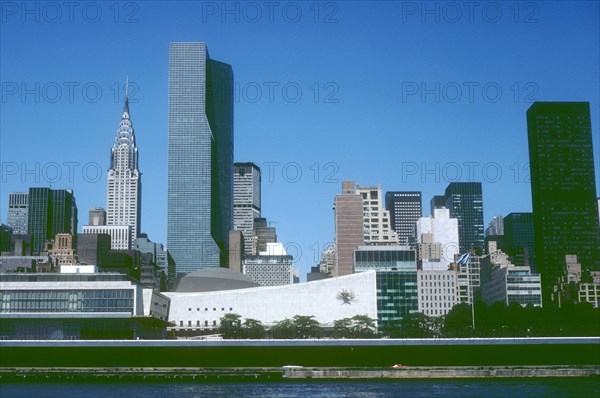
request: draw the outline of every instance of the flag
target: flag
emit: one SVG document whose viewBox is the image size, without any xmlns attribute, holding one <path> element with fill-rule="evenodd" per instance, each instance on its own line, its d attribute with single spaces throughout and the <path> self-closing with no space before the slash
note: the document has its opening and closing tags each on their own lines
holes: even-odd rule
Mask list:
<svg viewBox="0 0 600 398">
<path fill-rule="evenodd" d="M 459 259 L 457 260 L 456 264 L 467 264 L 469 260 L 470 256 L 471 253 L 469 252 L 466 253 L 461 255 Z"/>
</svg>

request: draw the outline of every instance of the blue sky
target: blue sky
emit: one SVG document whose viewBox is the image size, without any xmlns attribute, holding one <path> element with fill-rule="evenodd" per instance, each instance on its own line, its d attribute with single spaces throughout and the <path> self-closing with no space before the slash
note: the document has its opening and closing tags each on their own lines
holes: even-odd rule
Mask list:
<svg viewBox="0 0 600 398">
<path fill-rule="evenodd" d="M 263 168 L 263 215 L 272 221 L 303 277 L 334 236 L 332 202 L 346 178 L 363 185 L 381 184 L 384 190 L 422 190 L 425 214 L 429 213 L 429 199 L 453 181 L 481 181 L 483 185 L 485 226 L 494 215 L 531 210 L 526 122 L 526 111 L 533 101 L 590 101 L 597 187 L 599 183 L 600 8 L 598 2 L 415 2 L 411 1 L 385 2 L 77 2 L 71 10 L 64 2 L 1 2 L 0 67 L 2 87 L 0 118 L 0 154 L 2 165 L 0 201 L 0 221 L 6 223 L 8 193 L 39 185 L 73 189 L 79 206 L 79 230 L 86 222 L 89 207 L 106 206 L 106 168 L 121 113 L 126 75 L 131 83 L 130 107 L 138 145 L 143 182 L 142 230 L 154 241 L 166 243 L 168 42 L 179 41 L 206 41 L 211 57 L 232 65 L 236 83 L 235 118 L 235 161 L 253 161 Z"/>
</svg>

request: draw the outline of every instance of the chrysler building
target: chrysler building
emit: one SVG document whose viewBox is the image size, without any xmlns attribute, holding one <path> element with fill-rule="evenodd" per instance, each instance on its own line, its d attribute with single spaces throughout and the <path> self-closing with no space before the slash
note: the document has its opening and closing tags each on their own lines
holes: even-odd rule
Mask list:
<svg viewBox="0 0 600 398">
<path fill-rule="evenodd" d="M 127 88 L 126 89 L 123 114 L 116 133 L 115 142 L 112 148 L 110 167 L 108 171 L 107 210 L 107 225 L 118 226 L 130 226 L 130 248 L 132 247 L 140 231 L 141 201 L 141 174 L 138 168 L 138 152 L 135 141 L 134 131 L 131 120 L 129 110 Z"/>
</svg>

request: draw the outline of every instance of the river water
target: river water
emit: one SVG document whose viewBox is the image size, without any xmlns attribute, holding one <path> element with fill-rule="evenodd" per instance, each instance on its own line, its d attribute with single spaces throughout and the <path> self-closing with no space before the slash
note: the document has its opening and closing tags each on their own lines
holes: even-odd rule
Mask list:
<svg viewBox="0 0 600 398">
<path fill-rule="evenodd" d="M 96 397 L 109 398 L 162 398 L 249 397 L 295 397 L 304 398 L 327 397 L 350 397 L 365 398 L 388 397 L 442 397 L 446 398 L 491 397 L 547 397 L 551 398 L 570 397 L 600 397 L 600 378 L 596 377 L 583 378 L 509 379 L 446 380 L 421 380 L 374 382 L 315 382 L 295 381 L 260 383 L 118 383 L 109 384 L 89 383 L 0 383 L 0 397 L 13 398 L 53 397 L 70 398 Z"/>
</svg>

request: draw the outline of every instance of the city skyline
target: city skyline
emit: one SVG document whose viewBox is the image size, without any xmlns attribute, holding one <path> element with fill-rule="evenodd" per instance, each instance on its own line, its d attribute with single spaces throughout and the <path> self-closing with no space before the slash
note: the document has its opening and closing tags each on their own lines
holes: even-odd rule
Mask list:
<svg viewBox="0 0 600 398">
<path fill-rule="evenodd" d="M 478 16 L 475 22 L 452 23 L 441 17 L 437 23 L 404 12 L 403 3 L 381 6 L 337 4 L 336 23 L 324 23 L 334 11 L 322 8 L 316 24 L 307 4 L 303 20 L 295 25 L 278 15 L 275 23 L 251 24 L 242 15 L 239 22 L 205 13 L 199 5 L 183 17 L 156 30 L 156 20 L 167 22 L 182 9 L 178 3 L 162 14 L 140 2 L 136 23 L 126 24 L 124 9 L 115 25 L 107 8 L 104 20 L 95 25 L 80 18 L 74 24 L 27 21 L 4 14 L 1 37 L 3 98 L 1 125 L 2 188 L 0 221 L 6 223 L 8 193 L 40 186 L 73 190 L 80 210 L 103 205 L 106 186 L 106 150 L 114 139 L 114 114 L 122 109 L 124 75 L 131 75 L 130 95 L 135 101 L 136 126 L 142 133 L 138 138 L 145 181 L 143 229 L 153 241 L 166 243 L 167 98 L 168 42 L 180 40 L 208 42 L 214 56 L 235 67 L 235 162 L 255 162 L 263 172 L 263 207 L 302 273 L 317 263 L 322 249 L 334 238 L 332 203 L 344 179 L 351 179 L 360 185 L 382 185 L 383 192 L 399 190 L 422 191 L 425 205 L 460 173 L 460 181 L 482 181 L 485 227 L 494 215 L 532 211 L 527 165 L 526 99 L 541 101 L 590 101 L 597 187 L 598 183 L 598 92 L 589 87 L 599 87 L 598 36 L 598 3 L 540 3 L 535 23 L 516 22 L 508 9 L 497 25 Z M 111 67 L 99 54 L 111 50 L 120 61 Z M 294 40 L 299 31 L 320 41 L 320 45 Z M 40 65 L 32 60 L 41 54 L 57 66 Z M 96 26 L 115 26 L 98 40 Z M 65 56 L 73 47 L 82 51 L 81 60 Z M 491 96 L 497 84 L 504 94 L 496 103 Z M 301 99 L 293 103 L 296 84 L 303 90 Z M 74 34 L 59 41 L 61 27 Z M 477 87 L 473 101 L 468 101 L 468 87 Z M 452 103 L 457 86 L 462 90 L 462 99 Z M 93 103 L 96 84 L 104 94 Z M 481 89 L 489 82 L 490 96 L 484 98 Z M 95 40 L 98 51 L 86 48 L 89 41 Z M 252 100 L 258 86 L 262 94 L 258 101 Z M 363 53 L 359 61 L 354 55 L 357 45 Z M 256 41 L 270 44 L 263 48 L 250 44 Z M 124 48 L 115 48 L 114 42 L 126 41 Z M 275 38 L 270 32 L 271 25 L 281 34 Z M 139 56 L 130 60 L 126 55 L 133 50 Z M 364 37 L 351 33 L 358 25 Z M 347 41 L 354 39 L 355 46 L 343 47 Z M 56 102 L 56 85 L 63 95 Z M 69 85 L 76 94 L 69 102 Z M 546 35 L 551 46 L 538 41 Z M 441 69 L 435 66 L 434 60 L 443 60 Z M 471 54 L 471 47 L 481 50 L 478 55 Z M 270 86 L 273 90 L 273 101 L 269 102 Z M 378 77 L 370 73 L 380 67 Z"/>
</svg>

